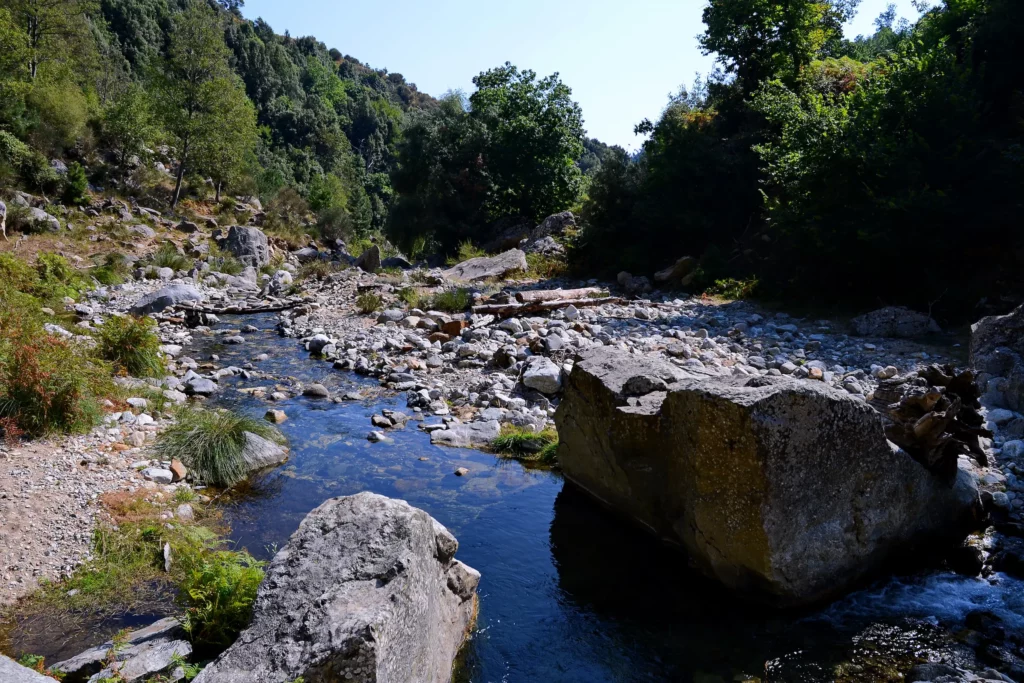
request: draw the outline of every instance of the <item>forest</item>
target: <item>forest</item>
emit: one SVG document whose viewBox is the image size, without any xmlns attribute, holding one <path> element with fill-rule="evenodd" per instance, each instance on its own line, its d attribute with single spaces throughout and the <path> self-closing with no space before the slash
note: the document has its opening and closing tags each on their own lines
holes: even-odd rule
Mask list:
<svg viewBox="0 0 1024 683">
<path fill-rule="evenodd" d="M 0 185 L 44 192 L 69 204 L 83 201 L 87 188 L 163 202 L 171 210 L 193 197 L 256 196 L 268 207 L 268 229 L 313 233 L 326 241 L 384 237 L 412 259 L 452 254 L 467 243 L 479 247 L 512 222 L 538 223 L 551 214 L 571 209 L 581 228 L 568 238 L 568 267 L 589 276 L 653 272 L 686 255 L 699 260 L 692 293 L 722 288 L 768 299 L 846 306 L 901 304 L 967 319 L 983 300 L 1017 299 L 1021 293 L 1021 190 L 1024 179 L 1024 77 L 1019 68 L 1024 42 L 1024 5 L 1016 0 L 944 0 L 936 6 L 921 5 L 917 21 L 897 20 L 894 7 L 878 18 L 872 36 L 845 36 L 842 28 L 857 10 L 858 0 L 709 0 L 699 46 L 716 57 L 717 69 L 674 95 L 657 121 L 639 121 L 635 131 L 646 140 L 635 155 L 586 137 L 584 114 L 557 73 L 546 77 L 508 63 L 479 73 L 472 93 L 423 94 L 400 73 L 370 67 L 313 37 L 294 38 L 243 16 L 241 0 L 0 0 Z"/>
</svg>

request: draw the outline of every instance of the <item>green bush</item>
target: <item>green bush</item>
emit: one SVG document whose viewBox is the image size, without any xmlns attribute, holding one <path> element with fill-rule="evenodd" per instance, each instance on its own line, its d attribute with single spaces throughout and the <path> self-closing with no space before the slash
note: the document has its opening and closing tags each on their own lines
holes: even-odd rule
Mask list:
<svg viewBox="0 0 1024 683">
<path fill-rule="evenodd" d="M 15 171 L 23 182 L 30 186 L 46 190 L 53 188 L 60 179 L 44 157 L 9 132 L 0 130 L 0 165 L 8 166 Z"/>
<path fill-rule="evenodd" d="M 136 377 L 153 377 L 163 375 L 166 370 L 160 351 L 160 342 L 155 332 L 156 324 L 152 318 L 127 316 L 109 316 L 97 332 L 97 352 L 104 360 L 111 361 L 117 369 Z"/>
<path fill-rule="evenodd" d="M 170 268 L 176 271 L 183 270 L 188 270 L 193 264 L 191 260 L 179 252 L 174 244 L 170 242 L 163 242 L 157 249 L 148 259 L 148 265 L 158 268 Z"/>
<path fill-rule="evenodd" d="M 356 300 L 356 306 L 358 311 L 363 314 L 369 314 L 374 312 L 381 308 L 383 302 L 381 297 L 374 293 L 367 292 L 359 296 Z"/>
<path fill-rule="evenodd" d="M 43 253 L 38 255 L 36 266 L 38 281 L 33 294 L 47 301 L 53 301 L 66 297 L 76 298 L 81 291 L 87 288 L 88 284 L 82 274 L 74 268 L 63 256 L 53 253 Z"/>
<path fill-rule="evenodd" d="M 100 284 L 109 286 L 123 283 L 130 272 L 130 261 L 122 254 L 115 252 L 105 255 L 102 265 L 92 269 L 90 273 Z"/>
<path fill-rule="evenodd" d="M 451 289 L 440 292 L 433 296 L 429 303 L 428 308 L 434 310 L 445 312 L 456 313 L 465 311 L 470 305 L 472 301 L 471 291 L 467 289 L 460 288 L 458 289 Z"/>
<path fill-rule="evenodd" d="M 211 270 L 228 275 L 239 275 L 245 268 L 243 263 L 230 253 L 222 250 L 213 245 L 207 260 L 210 265 Z"/>
<path fill-rule="evenodd" d="M 448 266 L 453 266 L 473 258 L 483 257 L 487 255 L 485 251 L 475 246 L 471 241 L 464 241 L 459 244 L 456 255 L 448 258 L 446 262 Z"/>
<path fill-rule="evenodd" d="M 186 465 L 196 479 L 205 484 L 220 486 L 232 486 L 245 478 L 248 473 L 242 454 L 245 444 L 245 433 L 249 432 L 280 443 L 284 441 L 279 431 L 264 421 L 251 418 L 230 411 L 184 408 L 178 412 L 176 423 L 161 433 L 157 441 L 155 451 L 162 460 L 178 459 Z"/>
<path fill-rule="evenodd" d="M 35 436 L 55 432 L 73 432 L 86 430 L 98 422 L 101 413 L 97 396 L 109 390 L 109 370 L 103 363 L 93 360 L 75 341 L 47 333 L 43 328 L 33 299 L 4 287 L 0 292 L 0 416 L 6 436 L 22 432 Z"/>
<path fill-rule="evenodd" d="M 68 167 L 68 173 L 65 181 L 65 185 L 63 195 L 63 200 L 66 204 L 79 205 L 84 204 L 88 198 L 87 192 L 88 182 L 84 168 L 78 162 L 72 162 Z"/>
<path fill-rule="evenodd" d="M 345 269 L 340 263 L 320 259 L 304 264 L 300 267 L 296 275 L 296 281 L 303 281 L 308 279 L 323 280 L 332 274 Z"/>
<path fill-rule="evenodd" d="M 425 304 L 429 302 L 429 298 L 425 297 L 421 291 L 413 287 L 407 287 L 402 289 L 398 293 L 398 298 L 409 308 L 420 308 Z"/>
</svg>

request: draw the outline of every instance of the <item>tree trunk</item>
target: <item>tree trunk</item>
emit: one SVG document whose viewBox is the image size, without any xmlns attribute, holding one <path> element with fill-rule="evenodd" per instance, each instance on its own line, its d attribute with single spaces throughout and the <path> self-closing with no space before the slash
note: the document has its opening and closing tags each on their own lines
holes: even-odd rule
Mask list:
<svg viewBox="0 0 1024 683">
<path fill-rule="evenodd" d="M 605 298 L 588 298 L 571 300 L 567 299 L 543 301 L 519 304 L 498 304 L 474 306 L 471 310 L 474 314 L 493 315 L 498 318 L 503 319 L 520 315 L 555 310 L 572 305 L 577 308 L 610 304 L 621 304 L 626 300 L 616 297 L 607 297 Z"/>
<path fill-rule="evenodd" d="M 593 295 L 603 295 L 607 290 L 597 287 L 587 287 L 587 288 L 564 290 L 529 290 L 516 293 L 515 296 L 516 300 L 521 303 L 531 303 L 544 301 L 581 299 L 590 297 L 597 298 Z"/>
<path fill-rule="evenodd" d="M 215 184 L 215 202 L 219 204 L 221 200 L 221 196 L 222 182 L 218 180 Z"/>
<path fill-rule="evenodd" d="M 179 161 L 179 168 L 177 173 L 175 189 L 173 195 L 171 207 L 173 209 L 175 208 L 180 198 L 180 196 L 185 166 L 184 160 Z"/>
</svg>

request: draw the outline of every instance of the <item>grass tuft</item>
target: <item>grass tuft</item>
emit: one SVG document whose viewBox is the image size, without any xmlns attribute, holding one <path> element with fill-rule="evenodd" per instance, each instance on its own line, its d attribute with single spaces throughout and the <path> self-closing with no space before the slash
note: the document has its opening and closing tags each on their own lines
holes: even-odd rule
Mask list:
<svg viewBox="0 0 1024 683">
<path fill-rule="evenodd" d="M 245 270 L 245 265 L 232 254 L 221 249 L 215 245 L 211 245 L 211 249 L 207 261 L 212 271 L 219 272 L 228 275 L 237 275 L 241 273 Z"/>
<path fill-rule="evenodd" d="M 473 258 L 483 257 L 487 255 L 486 251 L 476 246 L 471 241 L 463 241 L 458 247 L 456 255 L 449 257 L 446 261 L 446 265 L 453 266 Z"/>
<path fill-rule="evenodd" d="M 461 288 L 459 289 L 451 289 L 445 290 L 434 295 L 430 300 L 428 304 L 428 309 L 445 312 L 456 313 L 463 312 L 469 307 L 472 302 L 472 298 L 470 290 Z"/>
<path fill-rule="evenodd" d="M 558 444 L 558 434 L 552 429 L 546 429 L 541 432 L 537 433 L 509 424 L 504 424 L 498 437 L 491 442 L 491 449 L 504 456 L 527 462 L 549 466 L 555 464 Z"/>
<path fill-rule="evenodd" d="M 175 271 L 181 271 L 188 270 L 193 265 L 190 259 L 177 251 L 175 245 L 169 242 L 164 242 L 158 248 L 148 259 L 148 264 L 157 268 L 170 268 Z"/>
<path fill-rule="evenodd" d="M 176 415 L 176 423 L 161 433 L 155 447 L 157 455 L 164 460 L 178 459 L 188 468 L 196 479 L 205 484 L 225 487 L 234 485 L 245 478 L 248 472 L 242 456 L 245 443 L 245 433 L 249 432 L 281 444 L 284 440 L 279 431 L 264 421 L 227 411 L 183 408 Z"/>
<path fill-rule="evenodd" d="M 296 280 L 300 281 L 304 281 L 308 279 L 324 280 L 332 274 L 344 270 L 345 266 L 337 262 L 319 259 L 302 265 L 297 272 Z"/>
<path fill-rule="evenodd" d="M 146 317 L 126 316 L 109 316 L 97 332 L 97 351 L 102 358 L 113 363 L 119 370 L 136 377 L 154 377 L 163 375 L 166 370 L 160 351 L 160 342 L 155 332 L 156 324 L 153 319 Z"/>
<path fill-rule="evenodd" d="M 380 309 L 383 303 L 382 298 L 377 294 L 368 292 L 359 296 L 356 300 L 356 307 L 359 312 L 365 315 L 372 313 Z"/>
</svg>

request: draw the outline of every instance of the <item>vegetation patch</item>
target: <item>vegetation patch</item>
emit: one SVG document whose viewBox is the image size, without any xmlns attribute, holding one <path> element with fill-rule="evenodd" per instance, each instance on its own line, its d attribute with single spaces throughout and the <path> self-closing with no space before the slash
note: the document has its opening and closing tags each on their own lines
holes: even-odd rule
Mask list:
<svg viewBox="0 0 1024 683">
<path fill-rule="evenodd" d="M 182 271 L 187 270 L 192 267 L 193 263 L 191 259 L 180 253 L 175 245 L 169 242 L 164 242 L 158 248 L 149 258 L 148 264 L 156 268 L 169 268 L 175 271 Z"/>
<path fill-rule="evenodd" d="M 98 344 L 96 349 L 102 358 L 113 363 L 118 370 L 135 377 L 154 377 L 163 375 L 166 370 L 160 350 L 160 341 L 155 332 L 156 324 L 152 318 L 127 315 L 123 316 L 111 316 L 107 318 L 96 334 Z"/>
<path fill-rule="evenodd" d="M 359 312 L 365 315 L 372 313 L 380 309 L 383 303 L 382 299 L 378 294 L 367 292 L 356 298 L 356 307 Z"/>
<path fill-rule="evenodd" d="M 557 459 L 558 436 L 554 429 L 546 429 L 540 432 L 533 432 L 526 429 L 509 424 L 503 424 L 500 435 L 491 442 L 491 449 L 495 452 L 507 457 L 522 461 L 545 466 L 555 466 Z"/>
<path fill-rule="evenodd" d="M 430 299 L 427 308 L 443 312 L 456 313 L 465 311 L 472 304 L 472 294 L 470 290 L 463 288 L 456 289 L 447 289 L 437 293 Z"/>
<path fill-rule="evenodd" d="M 317 259 L 317 260 L 306 263 L 300 266 L 296 276 L 297 281 L 314 280 L 323 280 L 335 273 L 343 271 L 347 267 L 338 262 Z"/>
<path fill-rule="evenodd" d="M 476 246 L 470 241 L 462 241 L 459 245 L 455 254 L 446 260 L 446 264 L 450 266 L 454 266 L 465 261 L 475 258 L 483 257 L 487 256 L 487 252 Z"/>
<path fill-rule="evenodd" d="M 186 465 L 196 480 L 209 485 L 226 487 L 234 485 L 244 479 L 249 473 L 242 457 L 245 441 L 245 433 L 249 432 L 278 443 L 283 443 L 284 439 L 278 430 L 266 422 L 226 410 L 205 410 L 188 407 L 179 410 L 176 415 L 176 422 L 160 434 L 155 445 L 156 454 L 163 460 L 177 459 Z"/>
<path fill-rule="evenodd" d="M 221 249 L 214 244 L 211 244 L 209 256 L 207 260 L 210 266 L 211 270 L 228 275 L 238 275 L 244 271 L 245 265 L 230 253 Z"/>
</svg>

